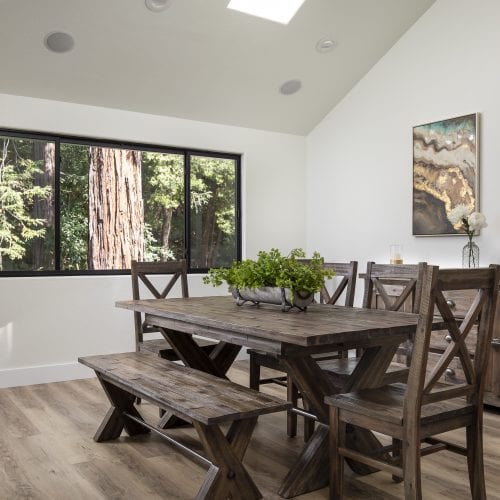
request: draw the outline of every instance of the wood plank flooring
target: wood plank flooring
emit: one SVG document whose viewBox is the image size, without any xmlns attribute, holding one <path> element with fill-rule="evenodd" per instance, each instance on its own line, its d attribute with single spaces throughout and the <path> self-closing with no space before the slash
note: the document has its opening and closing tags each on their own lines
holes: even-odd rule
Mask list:
<svg viewBox="0 0 500 500">
<path fill-rule="evenodd" d="M 101 499 L 189 499 L 195 496 L 205 475 L 205 470 L 171 448 L 157 436 L 122 437 L 115 442 L 95 444 L 92 438 L 109 405 L 96 379 L 90 379 L 0 390 L 0 499 L 88 500 Z M 285 430 L 286 413 L 261 416 L 244 461 L 265 499 L 278 499 L 276 492 L 281 481 L 299 453 L 302 443 L 301 437 L 287 438 Z M 470 499 L 465 459 L 443 452 L 422 459 L 424 499 Z M 365 477 L 354 476 L 347 469 L 346 499 L 396 500 L 402 498 L 404 486 L 392 482 L 389 475 L 380 473 Z M 500 500 L 500 412 L 488 411 L 485 416 L 485 460 L 488 498 Z M 248 361 L 238 361 L 228 374 L 233 381 L 246 384 L 248 380 Z M 172 432 L 191 446 L 196 446 L 195 432 L 185 427 Z M 328 490 L 324 489 L 297 498 L 312 500 L 328 499 Z M 146 404 L 140 410 L 154 423 L 157 419 L 157 409 Z M 268 385 L 264 391 L 284 397 L 284 388 Z M 463 438 L 458 432 L 456 436 L 463 443 Z"/>
</svg>

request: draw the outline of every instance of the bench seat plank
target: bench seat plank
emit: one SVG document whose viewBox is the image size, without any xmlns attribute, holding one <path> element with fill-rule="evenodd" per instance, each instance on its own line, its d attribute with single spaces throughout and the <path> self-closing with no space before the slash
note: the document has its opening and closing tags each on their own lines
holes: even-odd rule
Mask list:
<svg viewBox="0 0 500 500">
<path fill-rule="evenodd" d="M 274 397 L 252 390 L 222 378 L 217 378 L 209 374 L 140 352 L 125 353 L 93 356 L 79 358 L 79 362 L 94 370 L 112 383 L 143 399 L 147 400 L 163 409 L 170 411 L 183 418 L 209 425 L 233 421 L 288 409 L 291 404 Z"/>
</svg>

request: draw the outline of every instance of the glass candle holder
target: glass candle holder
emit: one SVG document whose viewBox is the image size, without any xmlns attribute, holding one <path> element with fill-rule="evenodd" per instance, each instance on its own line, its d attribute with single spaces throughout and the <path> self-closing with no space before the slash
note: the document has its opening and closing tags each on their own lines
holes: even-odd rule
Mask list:
<svg viewBox="0 0 500 500">
<path fill-rule="evenodd" d="M 403 246 L 399 244 L 392 244 L 394 245 L 390 245 L 390 264 L 403 264 Z"/>
</svg>

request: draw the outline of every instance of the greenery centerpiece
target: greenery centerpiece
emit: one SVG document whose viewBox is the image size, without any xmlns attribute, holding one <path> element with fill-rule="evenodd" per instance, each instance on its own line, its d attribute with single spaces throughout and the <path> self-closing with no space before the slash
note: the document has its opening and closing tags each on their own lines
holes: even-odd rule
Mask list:
<svg viewBox="0 0 500 500">
<path fill-rule="evenodd" d="M 256 260 L 249 259 L 233 263 L 229 268 L 211 268 L 204 279 L 204 283 L 219 286 L 226 282 L 239 305 L 247 301 L 255 303 L 265 302 L 281 304 L 284 311 L 294 306 L 303 310 L 313 301 L 315 293 L 320 291 L 324 284 L 325 279 L 333 277 L 333 270 L 324 268 L 324 260 L 318 252 L 314 252 L 311 259 L 304 260 L 305 252 L 301 249 L 294 249 L 287 255 L 282 255 L 279 250 L 273 248 L 269 252 L 260 251 Z"/>
</svg>

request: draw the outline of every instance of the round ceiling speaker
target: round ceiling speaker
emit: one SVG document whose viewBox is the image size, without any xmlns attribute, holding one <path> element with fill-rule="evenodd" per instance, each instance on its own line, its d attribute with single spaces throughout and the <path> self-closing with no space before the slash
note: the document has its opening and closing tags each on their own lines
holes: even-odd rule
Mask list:
<svg viewBox="0 0 500 500">
<path fill-rule="evenodd" d="M 294 94 L 300 90 L 302 86 L 302 82 L 300 80 L 296 79 L 292 79 L 282 84 L 279 90 L 283 95 L 290 95 Z"/>
<path fill-rule="evenodd" d="M 69 51 L 73 49 L 74 45 L 74 41 L 73 37 L 69 34 L 64 32 L 52 32 L 46 36 L 44 40 L 44 44 L 48 50 L 57 53 L 64 53 Z"/>
<path fill-rule="evenodd" d="M 324 38 L 320 40 L 319 40 L 316 45 L 316 50 L 321 53 L 324 53 L 329 52 L 335 48 L 335 41 L 329 38 Z"/>
</svg>

